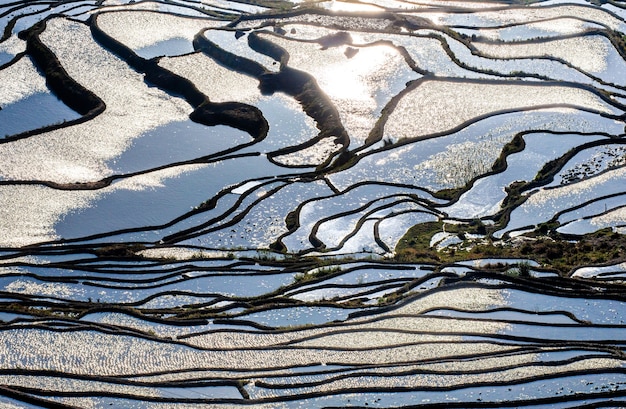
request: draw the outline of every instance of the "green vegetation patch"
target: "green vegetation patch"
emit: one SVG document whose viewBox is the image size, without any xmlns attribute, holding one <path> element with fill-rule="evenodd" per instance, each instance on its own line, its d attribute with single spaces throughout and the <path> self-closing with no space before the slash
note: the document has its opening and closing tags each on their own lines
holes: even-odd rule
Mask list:
<svg viewBox="0 0 626 409">
<path fill-rule="evenodd" d="M 542 235 L 542 229 L 514 239 L 504 240 L 495 240 L 488 237 L 477 239 L 468 238 L 467 234 L 483 234 L 485 227 L 478 220 L 469 224 L 445 225 L 445 232 L 456 234 L 461 243 L 438 250 L 429 246 L 434 235 L 444 231 L 444 222 L 423 223 L 412 227 L 399 242 L 395 250 L 395 260 L 405 262 L 432 262 L 449 263 L 475 259 L 493 258 L 534 260 L 543 268 L 556 271 L 564 276 L 579 266 L 614 263 L 626 260 L 626 236 L 614 232 L 609 228 L 579 237 L 567 236 L 558 234 Z"/>
</svg>

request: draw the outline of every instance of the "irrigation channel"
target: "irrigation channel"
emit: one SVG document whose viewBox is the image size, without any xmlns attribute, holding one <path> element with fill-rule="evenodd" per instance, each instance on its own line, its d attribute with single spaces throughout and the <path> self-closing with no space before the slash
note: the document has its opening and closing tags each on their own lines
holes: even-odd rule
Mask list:
<svg viewBox="0 0 626 409">
<path fill-rule="evenodd" d="M 518 408 L 626 407 L 626 138 L 626 2 L 618 0 L 482 1 L 396 0 L 327 1 L 241 0 L 4 0 L 0 5 L 0 408 L 314 408 L 331 407 Z"/>
</svg>

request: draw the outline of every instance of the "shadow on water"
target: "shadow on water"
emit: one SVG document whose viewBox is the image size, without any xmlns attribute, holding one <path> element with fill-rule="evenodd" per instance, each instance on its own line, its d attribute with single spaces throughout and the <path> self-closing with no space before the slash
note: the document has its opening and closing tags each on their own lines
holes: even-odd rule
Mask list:
<svg viewBox="0 0 626 409">
<path fill-rule="evenodd" d="M 52 94 L 46 93 L 38 93 L 3 107 L 0 111 L 0 137 L 17 134 L 50 125 L 57 124 L 80 118 L 80 115 L 64 104 Z"/>
</svg>

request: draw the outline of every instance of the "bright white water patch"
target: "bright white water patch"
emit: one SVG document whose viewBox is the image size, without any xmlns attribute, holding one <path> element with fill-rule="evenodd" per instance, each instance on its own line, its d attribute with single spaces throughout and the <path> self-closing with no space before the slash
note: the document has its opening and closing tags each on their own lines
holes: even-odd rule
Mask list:
<svg viewBox="0 0 626 409">
<path fill-rule="evenodd" d="M 164 224 L 192 210 L 210 198 L 244 180 L 265 177 L 269 174 L 293 173 L 292 170 L 281 168 L 269 162 L 262 156 L 246 156 L 208 164 L 195 164 L 183 165 L 139 175 L 118 181 L 107 188 L 99 190 L 104 194 L 90 208 L 74 213 L 56 226 L 57 232 L 66 237 L 79 237 L 133 226 L 137 228 Z M 269 242 L 257 243 L 256 234 L 263 235 L 276 228 L 282 228 L 285 224 L 278 219 L 272 227 L 268 222 L 267 229 L 256 229 L 246 223 L 259 223 L 266 220 L 265 216 L 273 220 L 276 216 L 265 207 L 270 200 L 262 200 L 256 207 L 262 215 L 244 219 L 236 226 L 227 225 L 236 217 L 255 214 L 250 208 L 267 193 L 264 189 L 270 189 L 277 186 L 267 188 L 259 187 L 256 193 L 247 196 L 242 203 L 236 206 L 239 195 L 227 195 L 221 198 L 215 208 L 181 220 L 175 225 L 165 230 L 151 228 L 132 235 L 122 235 L 117 239 L 157 242 L 166 235 L 197 226 L 211 220 L 212 234 L 189 240 L 186 244 L 225 248 L 230 244 L 234 248 L 252 240 L 261 247 Z M 284 205 L 292 209 L 293 204 L 291 200 L 282 199 L 281 206 L 274 205 L 275 210 Z"/>
<path fill-rule="evenodd" d="M 208 324 L 188 327 L 180 327 L 154 323 L 142 320 L 127 314 L 111 312 L 112 313 L 96 313 L 88 314 L 80 319 L 84 322 L 95 322 L 120 327 L 124 327 L 136 329 L 143 332 L 158 332 L 161 337 L 166 338 L 175 338 L 181 335 L 208 330 L 211 327 Z"/>
<path fill-rule="evenodd" d="M 338 151 L 342 147 L 335 142 L 336 138 L 334 137 L 327 138 L 324 138 L 315 144 L 311 146 L 295 152 L 273 157 L 273 159 L 279 164 L 287 166 L 316 166 L 320 165 L 330 157 L 330 155 Z"/>
<path fill-rule="evenodd" d="M 183 56 L 160 59 L 159 65 L 189 80 L 213 102 L 237 101 L 247 103 L 252 103 L 260 98 L 260 94 L 257 80 L 245 75 L 229 69 L 217 63 L 212 59 L 201 53 L 197 53 Z"/>
<path fill-rule="evenodd" d="M 597 197 L 618 193 L 622 192 L 622 182 L 626 176 L 626 167 L 622 167 L 582 181 L 572 184 L 553 188 L 541 189 L 532 192 L 527 200 L 512 212 L 509 224 L 496 234 L 500 235 L 506 232 L 528 226 L 533 226 L 548 220 L 559 211 L 564 211 L 575 206 L 580 205 Z"/>
<path fill-rule="evenodd" d="M 338 0 L 331 0 L 318 3 L 322 8 L 335 12 L 378 12 L 383 11 L 383 8 L 373 5 L 361 3 L 357 3 L 349 2 Z"/>
<path fill-rule="evenodd" d="M 411 144 L 398 146 L 393 149 L 374 152 L 364 157 L 354 167 L 329 175 L 329 178 L 336 187 L 343 190 L 353 184 L 365 181 L 389 182 L 410 184 L 432 190 L 438 190 L 462 186 L 474 177 L 479 176 L 475 171 L 490 169 L 506 144 L 511 141 L 516 133 L 532 130 L 551 130 L 563 132 L 605 132 L 618 135 L 622 132 L 623 124 L 588 112 L 572 110 L 534 110 L 527 112 L 517 112 L 489 117 L 472 124 L 453 134 L 417 141 Z M 489 183 L 497 197 L 504 196 L 503 185 Z M 489 200 L 477 193 L 477 204 L 483 209 Z M 477 164 L 461 160 L 467 156 L 481 159 L 481 163 Z M 543 164 L 536 164 L 537 168 L 529 167 L 538 171 Z M 464 152 L 459 146 L 467 148 Z M 539 146 L 543 143 L 539 137 Z M 457 156 L 451 154 L 455 150 Z M 524 167 L 523 161 L 520 166 Z"/>
<path fill-rule="evenodd" d="M 583 234 L 589 230 L 585 229 L 593 229 L 595 232 L 595 227 L 591 225 L 590 221 L 591 221 L 590 217 L 602 214 L 626 204 L 626 198 L 624 193 L 619 195 L 605 198 L 592 201 L 584 206 L 560 214 L 557 220 L 562 226 L 557 230 L 560 232 L 567 232 L 577 234 L 579 230 L 583 229 Z"/>
<path fill-rule="evenodd" d="M 495 40 L 500 39 L 504 41 L 513 41 L 528 40 L 539 37 L 547 37 L 561 35 L 565 35 L 580 34 L 590 28 L 602 28 L 599 25 L 577 19 L 565 17 L 545 21 L 541 21 L 510 27 L 494 30 L 481 30 L 480 35 Z"/>
<path fill-rule="evenodd" d="M 224 23 L 208 19 L 188 18 L 169 14 L 149 12 L 130 11 L 126 12 L 104 13 L 97 16 L 98 26 L 105 32 L 128 47 L 136 51 L 141 57 L 148 58 L 159 55 L 169 55 L 169 53 L 159 53 L 157 48 L 147 48 L 176 39 L 186 40 L 189 44 L 188 52 L 193 51 L 191 44 L 193 37 L 203 29 L 223 24 Z"/>
<path fill-rule="evenodd" d="M 590 221 L 591 223 L 597 230 L 618 225 L 622 226 L 626 225 L 626 208 L 622 207 L 617 209 L 610 211 L 604 214 L 593 217 Z"/>
<path fill-rule="evenodd" d="M 166 388 L 158 388 L 142 386 L 127 385 L 89 380 L 82 380 L 53 377 L 39 377 L 35 378 L 31 376 L 7 375 L 9 376 L 0 376 L 0 381 L 4 384 L 13 387 L 29 387 L 35 382 L 41 387 L 54 393 L 70 390 L 76 392 L 82 392 L 88 394 L 96 388 L 105 392 L 105 393 L 133 395 L 143 397 L 152 397 L 169 396 L 169 390 Z M 89 402 L 89 399 L 81 398 L 80 408 L 95 408 L 98 404 Z M 1 406 L 5 409 L 11 409 L 11 407 Z M 26 406 L 19 406 L 23 408 Z"/>
<path fill-rule="evenodd" d="M 587 36 L 528 43 L 494 43 L 472 42 L 479 52 L 490 57 L 506 59 L 540 57 L 551 57 L 561 59 L 586 72 L 595 73 L 605 71 L 607 67 L 607 57 L 609 48 L 612 44 L 602 36 Z"/>
<path fill-rule="evenodd" d="M 169 122 L 185 120 L 191 109 L 185 102 L 146 85 L 142 76 L 130 69 L 127 65 L 98 46 L 91 38 L 88 27 L 59 17 L 49 21 L 47 30 L 41 36 L 57 56 L 68 73 L 80 83 L 85 84 L 105 102 L 107 108 L 103 113 L 86 123 L 53 131 L 43 135 L 0 146 L 0 152 L 5 159 L 0 166 L 0 173 L 7 179 L 53 180 L 59 182 L 84 182 L 107 176 L 112 172 L 105 163 L 122 153 L 128 146 L 131 140 L 147 130 Z"/>
<path fill-rule="evenodd" d="M 369 183 L 349 189 L 341 194 L 324 196 L 309 201 L 300 209 L 298 229 L 282 240 L 288 249 L 295 252 L 306 248 L 311 245 L 309 238 L 318 221 L 325 221 L 319 225 L 320 239 L 329 241 L 328 246 L 337 246 L 342 239 L 350 239 L 347 235 L 353 230 L 359 217 L 363 216 L 367 211 L 362 208 L 374 209 L 375 213 L 370 214 L 371 219 L 375 221 L 381 220 L 383 216 L 390 216 L 393 212 L 393 208 L 388 209 L 384 208 L 376 209 L 378 202 L 393 205 L 398 202 L 394 208 L 398 211 L 419 208 L 417 204 L 411 208 L 410 201 L 408 197 L 409 192 L 421 196 L 427 196 L 424 192 L 414 189 L 409 189 L 397 186 L 388 186 Z M 366 228 L 362 229 L 359 237 L 352 241 L 353 245 L 358 239 L 366 243 L 367 251 L 379 250 L 379 246 L 374 243 L 373 224 Z M 362 248 L 350 251 L 360 251 Z M 362 236 L 367 232 L 367 237 Z"/>
<path fill-rule="evenodd" d="M 442 0 L 422 0 L 418 3 L 410 0 L 408 1 L 402 1 L 403 4 L 411 5 L 417 3 L 420 7 L 427 6 L 429 8 L 434 7 L 439 8 L 444 10 L 450 7 L 451 8 L 459 10 L 466 9 L 471 10 L 485 8 L 489 8 L 498 7 L 502 5 L 502 3 L 498 1 L 458 1 L 454 0 L 450 1 Z M 382 2 L 386 0 L 377 0 Z"/>
<path fill-rule="evenodd" d="M 54 223 L 73 209 L 87 208 L 98 194 L 90 191 L 57 191 L 41 186 L 1 186 L 0 191 L 0 246 L 21 246 L 58 238 L 53 229 Z"/>
<path fill-rule="evenodd" d="M 626 263 L 619 263 L 619 264 L 607 266 L 599 267 L 583 267 L 576 269 L 572 275 L 572 277 L 581 278 L 586 278 L 590 279 L 597 278 L 607 275 L 612 276 L 617 276 L 623 279 L 626 278 Z"/>
<path fill-rule="evenodd" d="M 26 98 L 35 94 L 49 92 L 45 80 L 41 75 L 28 57 L 22 57 L 18 62 L 0 71 L 0 106 L 3 110 L 8 105 Z M 3 127 L 2 123 L 0 123 L 0 133 Z"/>
<path fill-rule="evenodd" d="M 444 77 L 485 78 L 492 77 L 489 75 L 476 72 L 466 69 L 460 66 L 446 53 L 444 48 L 446 44 L 450 45 L 455 43 L 449 38 L 443 37 L 444 41 L 438 38 L 405 36 L 396 35 L 394 36 L 383 36 L 395 44 L 404 47 L 420 69 L 430 72 L 437 76 Z M 442 37 L 441 33 L 428 30 L 423 34 L 434 35 Z M 455 56 L 460 59 L 460 55 L 455 51 Z M 422 30 L 417 32 L 422 35 Z M 465 46 L 460 47 L 466 50 Z"/>
<path fill-rule="evenodd" d="M 136 375 L 138 365 L 143 373 L 184 370 L 190 368 L 223 368 L 233 370 L 251 368 L 268 369 L 284 366 L 305 366 L 322 362 L 377 364 L 398 363 L 422 360 L 426 358 L 444 358 L 452 355 L 461 348 L 468 354 L 504 351 L 510 348 L 487 343 L 445 344 L 427 344 L 420 348 L 396 345 L 407 339 L 386 336 L 375 329 L 404 329 L 409 325 L 428 325 L 429 330 L 442 331 L 441 319 L 415 318 L 406 320 L 389 318 L 379 323 L 358 325 L 367 333 L 367 328 L 372 328 L 371 336 L 363 336 L 359 332 L 331 335 L 301 344 L 308 348 L 298 349 L 286 347 L 264 350 L 197 350 L 186 346 L 122 335 L 101 333 L 94 331 L 78 331 L 58 332 L 35 329 L 15 329 L 3 331 L 0 335 L 0 344 L 4 346 L 0 356 L 8 369 L 21 367 L 25 361 L 34 369 L 42 369 L 102 376 L 113 375 Z M 340 350 L 318 350 L 319 345 L 344 347 L 348 345 L 393 346 L 389 349 L 369 349 L 348 352 Z M 476 323 L 475 331 L 490 332 L 502 323 Z M 456 320 L 450 324 L 459 328 L 465 323 Z M 460 337 L 449 336 L 449 341 Z M 471 296 L 476 299 L 483 294 Z M 238 339 L 237 332 L 231 336 Z M 416 342 L 421 338 L 413 336 Z M 272 338 L 271 333 L 264 336 Z"/>
<path fill-rule="evenodd" d="M 490 171 L 495 159 L 500 152 L 505 141 L 498 139 L 486 138 L 476 142 L 472 141 L 468 141 L 458 144 L 447 146 L 445 151 L 432 156 L 427 160 L 415 165 L 414 169 L 417 174 L 421 174 L 432 169 L 437 173 L 437 182 L 440 186 L 451 187 L 461 187 L 470 180 L 475 177 L 481 175 Z"/>
<path fill-rule="evenodd" d="M 510 24 L 521 24 L 567 17 L 577 18 L 583 20 L 592 21 L 597 23 L 606 25 L 611 29 L 624 32 L 625 23 L 618 18 L 605 11 L 600 8 L 583 5 L 567 4 L 559 5 L 555 7 L 543 7 L 541 2 L 539 6 L 533 7 L 509 8 L 490 11 L 475 11 L 470 14 L 453 14 L 451 13 L 438 15 L 437 24 L 452 25 L 466 25 L 478 27 L 487 27 L 500 26 Z"/>
<path fill-rule="evenodd" d="M 0 43 L 0 66 L 8 63 L 18 54 L 25 51 L 26 47 L 25 41 L 21 40 L 16 36 L 11 36 L 5 41 Z"/>
<path fill-rule="evenodd" d="M 176 15 L 198 18 L 206 18 L 207 14 L 203 12 L 183 3 L 179 5 L 173 2 L 169 3 L 165 3 L 154 1 L 113 0 L 105 0 L 100 8 L 109 11 L 119 12 L 130 11 L 138 11 L 161 12 Z M 209 6 L 208 9 L 212 9 L 215 10 L 215 8 Z"/>
<path fill-rule="evenodd" d="M 556 85 L 550 86 L 489 82 L 457 81 L 422 81 L 401 99 L 387 121 L 385 128 L 385 135 L 396 140 L 409 139 L 438 134 L 452 130 L 477 117 L 512 110 L 518 110 L 549 105 L 573 105 L 579 107 L 609 113 L 614 110 L 593 93 L 581 89 Z"/>
<path fill-rule="evenodd" d="M 586 219 L 579 219 L 565 224 L 558 228 L 557 231 L 564 234 L 581 235 L 590 234 L 596 232 L 600 229 L 605 228 L 611 228 L 613 232 L 624 234 L 625 229 L 624 224 L 619 225 L 613 224 L 595 223 L 593 222 L 595 218 L 588 218 Z M 615 221 L 621 220 L 623 224 L 624 220 L 623 215 Z M 619 251 L 612 254 L 616 257 L 619 256 Z"/>
<path fill-rule="evenodd" d="M 554 178 L 554 181 L 546 186 L 556 186 L 579 181 L 591 177 L 609 169 L 612 169 L 626 165 L 626 147 L 623 145 L 616 145 L 608 143 L 607 144 L 582 150 L 572 157 Z"/>
<path fill-rule="evenodd" d="M 4 291 L 12 293 L 32 295 L 46 297 L 73 299 L 85 291 L 74 286 L 66 285 L 59 283 L 38 283 L 27 278 L 25 279 L 19 279 L 11 282 L 3 288 Z"/>
<path fill-rule="evenodd" d="M 160 247 L 158 248 L 153 248 L 140 251 L 139 254 L 145 257 L 149 258 L 183 260 L 192 260 L 200 258 L 228 258 L 229 253 L 222 251 L 217 251 L 201 250 L 177 247 Z"/>
<path fill-rule="evenodd" d="M 483 77 L 494 78 L 499 73 L 513 77 L 523 78 L 527 75 L 561 81 L 576 82 L 582 84 L 592 84 L 593 82 L 588 76 L 577 70 L 559 61 L 542 58 L 520 59 L 511 59 L 511 60 L 487 58 L 474 53 L 463 43 L 454 39 L 449 36 L 444 36 L 451 50 L 460 62 L 470 67 L 481 70 L 485 70 L 486 73 L 478 75 L 479 74 L 467 68 L 462 76 L 468 78 Z M 459 77 L 462 71 L 457 68 L 457 72 L 454 76 Z"/>
<path fill-rule="evenodd" d="M 62 236 L 68 238 L 100 233 L 132 226 L 137 227 L 162 224 L 191 209 L 203 200 L 203 195 L 198 189 L 197 182 L 193 176 L 207 169 L 206 163 L 174 167 L 138 175 L 131 178 L 123 179 L 105 188 L 98 190 L 89 207 L 74 209 L 56 223 L 54 227 L 57 233 Z M 152 232 L 145 237 L 157 242 L 159 237 Z"/>
<path fill-rule="evenodd" d="M 500 210 L 500 205 L 506 197 L 506 192 L 504 188 L 517 181 L 531 181 L 546 163 L 559 157 L 577 145 L 604 138 L 600 136 L 585 136 L 573 134 L 569 135 L 555 135 L 540 133 L 524 135 L 525 149 L 521 152 L 509 155 L 507 159 L 507 169 L 502 172 L 484 177 L 476 181 L 470 190 L 466 192 L 453 204 L 445 209 L 449 216 L 463 218 L 483 217 L 493 215 Z"/>
<path fill-rule="evenodd" d="M 282 93 L 277 93 L 270 96 L 265 96 L 253 105 L 261 110 L 270 127 L 268 137 L 253 148 L 267 152 L 300 145 L 319 135 L 319 130 L 314 119 L 309 116 L 302 110 L 302 106 L 292 98 Z M 335 150 L 331 145 L 331 141 L 326 138 L 310 148 L 302 147 L 309 152 L 305 156 L 312 159 L 318 158 Z M 299 152 L 295 152 L 292 158 L 301 163 L 304 157 Z M 317 151 L 318 144 L 321 149 Z"/>
<path fill-rule="evenodd" d="M 219 47 L 228 52 L 236 55 L 256 62 L 262 65 L 267 71 L 276 71 L 281 67 L 273 58 L 253 50 L 248 43 L 248 37 L 247 35 L 237 38 L 236 31 L 215 29 L 213 30 L 208 30 L 203 33 L 203 36 Z"/>
</svg>

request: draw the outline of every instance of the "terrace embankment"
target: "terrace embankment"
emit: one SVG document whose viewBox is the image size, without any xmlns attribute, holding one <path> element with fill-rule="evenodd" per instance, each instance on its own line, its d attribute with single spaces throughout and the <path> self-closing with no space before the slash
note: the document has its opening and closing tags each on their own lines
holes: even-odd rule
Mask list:
<svg viewBox="0 0 626 409">
<path fill-rule="evenodd" d="M 46 78 L 46 82 L 51 91 L 68 106 L 83 116 L 94 116 L 105 109 L 103 101 L 95 94 L 71 78 L 52 51 L 39 39 L 39 34 L 45 30 L 46 22 L 42 22 L 20 33 L 20 37 L 25 40 L 27 44 L 26 51 L 30 55 L 37 66 L 44 74 Z"/>
<path fill-rule="evenodd" d="M 194 38 L 194 48 L 201 51 L 225 66 L 236 71 L 256 78 L 259 82 L 259 88 L 263 94 L 272 94 L 276 92 L 282 92 L 293 97 L 299 102 L 306 114 L 315 120 L 320 133 L 314 138 L 303 145 L 281 149 L 273 153 L 274 157 L 297 151 L 304 146 L 311 145 L 325 137 L 336 137 L 336 143 L 343 145 L 345 151 L 349 144 L 349 137 L 341 122 L 339 114 L 335 106 L 319 87 L 314 77 L 307 73 L 287 66 L 289 56 L 286 50 L 254 33 L 248 35 L 248 43 L 252 49 L 269 56 L 280 62 L 281 66 L 279 72 L 271 72 L 265 69 L 261 64 L 243 57 L 235 55 L 221 48 L 200 33 Z"/>
<path fill-rule="evenodd" d="M 105 103 L 94 93 L 76 81 L 68 74 L 55 54 L 40 40 L 39 35 L 46 29 L 46 19 L 19 33 L 19 37 L 26 42 L 26 55 L 30 56 L 35 66 L 45 77 L 47 86 L 54 95 L 70 108 L 82 116 L 77 119 L 54 124 L 8 136 L 2 139 L 3 143 L 9 142 L 52 131 L 58 129 L 86 122 L 97 116 L 106 109 Z M 16 22 L 15 18 L 6 26 L 7 30 L 12 29 Z M 8 65 L 12 64 L 22 58 L 19 54 Z"/>
<path fill-rule="evenodd" d="M 135 54 L 133 50 L 110 36 L 98 26 L 97 15 L 91 18 L 90 25 L 93 36 L 99 43 L 125 61 L 134 69 L 145 74 L 146 81 L 152 83 L 170 94 L 184 98 L 195 110 L 189 117 L 194 121 L 208 126 L 219 125 L 225 125 L 240 129 L 250 134 L 256 141 L 264 139 L 268 132 L 269 126 L 261 111 L 255 107 L 244 103 L 236 102 L 216 103 L 210 101 L 208 97 L 198 90 L 192 82 L 160 66 L 157 59 L 145 59 Z"/>
</svg>

